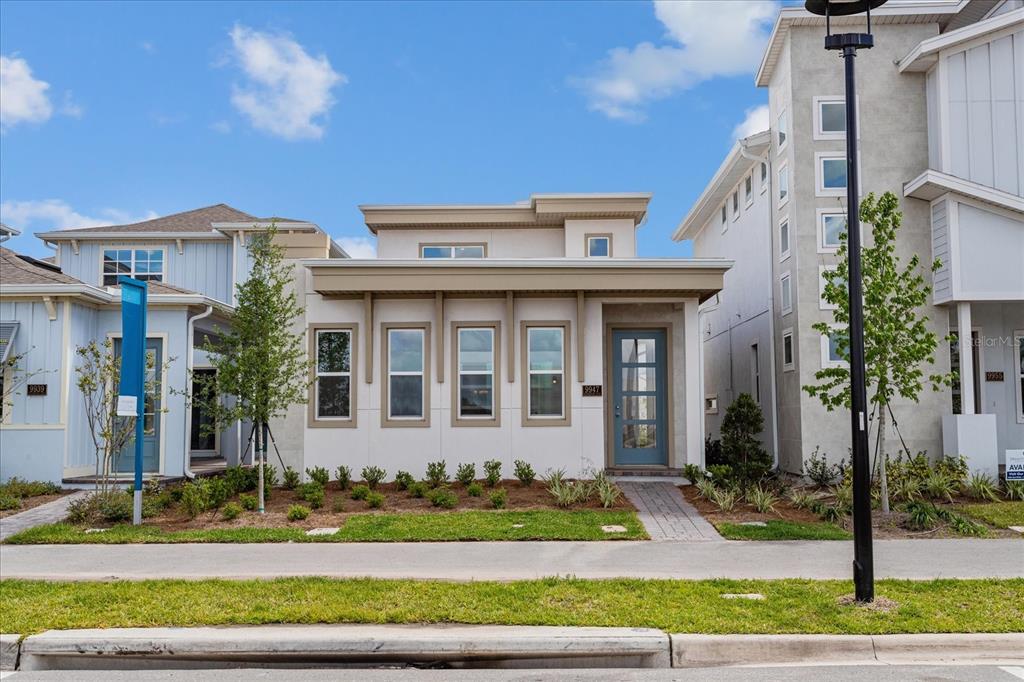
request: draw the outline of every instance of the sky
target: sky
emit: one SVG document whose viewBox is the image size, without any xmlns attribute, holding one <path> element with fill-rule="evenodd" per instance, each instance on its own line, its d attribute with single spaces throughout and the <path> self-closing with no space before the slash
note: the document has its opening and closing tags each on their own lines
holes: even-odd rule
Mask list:
<svg viewBox="0 0 1024 682">
<path fill-rule="evenodd" d="M 736 138 L 767 128 L 766 90 L 754 87 L 753 77 L 780 3 L 766 0 L 701 0 L 694 2 L 618 2 L 126 3 L 25 3 L 6 0 L 0 4 L 0 221 L 25 233 L 3 245 L 36 257 L 50 254 L 33 232 L 129 222 L 223 202 L 257 216 L 277 215 L 317 222 L 356 257 L 372 257 L 375 247 L 357 205 L 371 203 L 511 203 L 535 193 L 652 191 L 648 220 L 638 233 L 639 256 L 690 256 L 689 244 L 672 242 L 671 235 L 724 158 Z"/>
</svg>

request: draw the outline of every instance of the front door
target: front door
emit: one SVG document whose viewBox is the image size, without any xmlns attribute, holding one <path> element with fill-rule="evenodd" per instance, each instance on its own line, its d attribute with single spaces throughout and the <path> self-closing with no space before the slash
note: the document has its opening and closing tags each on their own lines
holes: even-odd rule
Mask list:
<svg viewBox="0 0 1024 682">
<path fill-rule="evenodd" d="M 161 405 L 160 398 L 161 388 L 157 382 L 155 391 L 147 390 L 144 403 L 143 472 L 159 472 L 160 427 L 161 423 L 160 414 Z M 147 371 L 146 380 L 147 386 L 152 386 L 157 374 L 162 368 L 162 339 L 148 338 L 146 342 L 147 360 Z M 114 473 L 134 473 L 134 437 L 130 443 L 116 456 L 113 468 Z M 114 341 L 115 356 L 121 356 L 121 339 L 117 337 Z"/>
<path fill-rule="evenodd" d="M 617 330 L 612 333 L 612 393 L 614 460 L 615 466 L 650 465 L 668 465 L 668 456 L 667 356 L 666 332 L 662 330 Z"/>
</svg>

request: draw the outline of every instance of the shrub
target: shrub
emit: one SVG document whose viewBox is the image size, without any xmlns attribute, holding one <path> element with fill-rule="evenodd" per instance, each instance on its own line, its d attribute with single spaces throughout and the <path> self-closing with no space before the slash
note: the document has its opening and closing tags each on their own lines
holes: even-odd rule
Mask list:
<svg viewBox="0 0 1024 682">
<path fill-rule="evenodd" d="M 428 462 L 426 472 L 426 480 L 432 488 L 437 488 L 449 482 L 449 476 L 446 470 L 446 463 L 444 459 L 436 462 Z"/>
<path fill-rule="evenodd" d="M 469 485 L 476 479 L 476 471 L 474 463 L 465 463 L 460 465 L 459 463 L 456 474 L 456 479 L 465 486 Z"/>
<path fill-rule="evenodd" d="M 498 509 L 502 509 L 506 507 L 507 503 L 507 491 L 503 488 L 499 488 L 494 490 L 490 493 L 489 498 L 493 508 Z"/>
<path fill-rule="evenodd" d="M 411 497 L 416 498 L 424 498 L 429 489 L 425 482 L 414 482 L 408 486 L 408 490 Z"/>
<path fill-rule="evenodd" d="M 938 460 L 934 466 L 934 470 L 939 472 L 951 479 L 960 488 L 967 480 L 969 473 L 969 469 L 965 455 L 961 455 L 957 457 L 951 457 L 945 456 Z"/>
<path fill-rule="evenodd" d="M 795 507 L 799 509 L 807 509 L 811 507 L 816 500 L 814 495 L 801 490 L 792 490 L 789 495 L 789 502 Z"/>
<path fill-rule="evenodd" d="M 263 466 L 264 472 L 264 484 L 266 489 L 269 489 L 278 485 L 279 481 L 277 470 L 271 465 L 266 462 Z M 255 477 L 254 488 L 258 486 L 258 470 Z"/>
<path fill-rule="evenodd" d="M 727 409 L 721 426 L 723 455 L 741 486 L 745 488 L 762 480 L 772 468 L 772 459 L 758 440 L 758 435 L 763 431 L 764 419 L 760 408 L 748 393 L 741 393 Z"/>
<path fill-rule="evenodd" d="M 386 499 L 382 493 L 374 491 L 369 493 L 366 500 L 370 508 L 377 509 L 382 508 Z"/>
<path fill-rule="evenodd" d="M 846 514 L 838 507 L 834 505 L 825 505 L 819 501 L 815 506 L 814 510 L 822 520 L 828 523 L 837 524 L 841 522 Z"/>
<path fill-rule="evenodd" d="M 229 485 L 225 478 L 218 477 L 208 479 L 207 486 L 207 509 L 216 509 L 221 507 L 225 503 L 232 493 Z"/>
<path fill-rule="evenodd" d="M 386 471 L 380 467 L 374 466 L 368 466 L 363 468 L 361 473 L 362 477 L 370 489 L 375 489 L 386 477 Z"/>
<path fill-rule="evenodd" d="M 575 480 L 577 481 L 562 481 L 548 488 L 549 492 L 555 499 L 557 505 L 561 507 L 566 508 L 578 503 L 585 501 L 590 497 L 592 491 L 591 485 L 584 481 Z"/>
<path fill-rule="evenodd" d="M 325 493 L 323 487 L 317 481 L 313 481 L 299 485 L 297 489 L 297 494 L 299 498 L 308 503 L 312 509 L 318 509 L 322 507 L 325 499 Z"/>
<path fill-rule="evenodd" d="M 330 478 L 330 473 L 325 467 L 316 466 L 311 469 L 307 467 L 305 471 L 309 479 L 324 488 L 328 485 Z"/>
<path fill-rule="evenodd" d="M 834 499 L 834 505 L 844 515 L 849 514 L 853 506 L 853 494 L 852 483 L 848 482 L 844 482 L 830 489 Z"/>
<path fill-rule="evenodd" d="M 366 500 L 370 492 L 371 492 L 369 487 L 362 484 L 360 484 L 353 487 L 351 494 L 351 498 L 354 500 Z"/>
<path fill-rule="evenodd" d="M 18 498 L 8 494 L 0 493 L 0 511 L 19 509 L 22 504 Z"/>
<path fill-rule="evenodd" d="M 340 489 L 344 490 L 348 489 L 351 483 L 351 469 L 347 466 L 339 466 L 336 472 L 336 477 L 338 481 Z"/>
<path fill-rule="evenodd" d="M 190 518 L 194 518 L 210 508 L 209 493 L 208 482 L 204 479 L 195 479 L 183 485 L 181 489 L 181 505 Z"/>
<path fill-rule="evenodd" d="M 596 493 L 604 508 L 609 508 L 613 506 L 622 494 L 620 489 L 601 472 L 594 477 L 593 489 Z"/>
<path fill-rule="evenodd" d="M 960 535 L 977 536 L 983 536 L 987 534 L 986 528 L 980 524 L 970 520 L 958 513 L 948 509 L 942 509 L 936 508 L 936 514 L 945 521 Z"/>
<path fill-rule="evenodd" d="M 99 500 L 98 509 L 99 515 L 104 521 L 113 522 L 119 522 L 128 521 L 133 518 L 133 495 L 124 491 L 113 491 L 101 495 Z"/>
<path fill-rule="evenodd" d="M 485 479 L 488 486 L 493 487 L 501 481 L 501 464 L 500 460 L 488 460 L 484 462 Z"/>
<path fill-rule="evenodd" d="M 302 505 L 295 504 L 290 506 L 287 513 L 287 519 L 290 521 L 298 521 L 307 519 L 311 512 L 309 508 Z"/>
<path fill-rule="evenodd" d="M 415 481 L 414 477 L 408 472 L 399 470 L 395 477 L 395 482 L 397 490 L 407 490 Z"/>
<path fill-rule="evenodd" d="M 964 489 L 968 497 L 977 500 L 999 501 L 999 497 L 997 493 L 997 489 L 991 477 L 984 473 L 976 472 L 970 476 L 965 485 Z"/>
<path fill-rule="evenodd" d="M 807 477 L 815 484 L 820 487 L 825 487 L 831 485 L 841 478 L 842 474 L 842 463 L 833 465 L 829 465 L 827 455 L 820 454 L 820 446 L 815 446 L 814 450 L 811 454 L 810 458 L 804 462 L 804 470 Z"/>
<path fill-rule="evenodd" d="M 705 479 L 705 474 L 701 468 L 696 464 L 688 463 L 683 466 L 683 475 L 690 483 L 695 484 L 699 481 Z"/>
<path fill-rule="evenodd" d="M 920 498 L 921 494 L 922 483 L 918 479 L 910 477 L 902 477 L 890 483 L 890 493 L 893 499 L 905 502 L 911 502 Z"/>
<path fill-rule="evenodd" d="M 255 495 L 245 494 L 241 494 L 239 497 L 239 502 L 244 509 L 248 511 L 256 511 L 258 508 L 258 499 Z"/>
<path fill-rule="evenodd" d="M 565 478 L 565 469 L 550 470 L 549 469 L 544 477 L 542 477 L 542 481 L 549 490 L 554 486 L 562 484 Z"/>
<path fill-rule="evenodd" d="M 226 469 L 225 474 L 225 480 L 231 493 L 234 494 L 255 490 L 258 486 L 258 468 L 246 468 L 239 466 L 231 466 Z"/>
<path fill-rule="evenodd" d="M 11 478 L 6 482 L 0 485 L 0 495 L 4 495 L 17 498 L 25 498 L 60 493 L 61 489 L 59 485 L 46 481 L 29 481 L 16 476 Z"/>
<path fill-rule="evenodd" d="M 531 486 L 536 479 L 536 473 L 533 467 L 528 462 L 518 459 L 514 461 L 514 474 L 523 486 L 527 487 Z"/>
<path fill-rule="evenodd" d="M 710 436 L 706 436 L 705 441 L 705 464 L 708 468 L 713 465 L 718 465 L 726 463 L 722 450 L 722 445 L 720 440 L 711 438 Z"/>
<path fill-rule="evenodd" d="M 728 485 L 732 483 L 733 479 L 733 471 L 732 467 L 726 464 L 721 464 L 717 465 L 711 465 L 707 467 L 707 473 L 717 484 L 724 485 Z"/>
<path fill-rule="evenodd" d="M 434 506 L 449 509 L 454 508 L 458 502 L 458 498 L 456 494 L 447 488 L 437 488 L 430 493 L 430 501 Z"/>
<path fill-rule="evenodd" d="M 928 530 L 934 528 L 938 521 L 938 516 L 936 508 L 932 503 L 923 501 L 917 501 L 906 504 L 905 510 L 908 515 L 907 525 L 913 530 Z"/>
<path fill-rule="evenodd" d="M 735 506 L 737 499 L 737 495 L 735 491 L 730 489 L 716 489 L 711 497 L 711 501 L 718 506 L 721 511 L 726 512 L 732 511 Z"/>
<path fill-rule="evenodd" d="M 909 482 L 916 482 L 919 487 L 924 490 L 925 495 L 930 499 L 945 499 L 949 502 L 952 502 L 953 496 L 957 494 L 961 486 L 956 479 L 938 470 L 929 471 L 923 480 L 912 477 L 904 479 Z"/>
<path fill-rule="evenodd" d="M 300 482 L 300 474 L 296 470 L 289 466 L 284 469 L 283 479 L 284 477 L 284 487 L 289 490 L 293 490 L 296 489 Z"/>
<path fill-rule="evenodd" d="M 748 490 L 746 497 L 747 501 L 753 506 L 758 513 L 765 514 L 774 511 L 774 505 L 778 500 L 773 492 L 758 485 Z"/>
<path fill-rule="evenodd" d="M 473 482 L 466 488 L 468 495 L 472 497 L 479 497 L 482 495 L 483 489 L 481 485 L 477 482 Z"/>
<path fill-rule="evenodd" d="M 345 507 L 344 500 L 340 498 L 336 498 L 332 504 L 332 512 L 337 514 L 345 512 Z"/>
<path fill-rule="evenodd" d="M 66 521 L 73 524 L 82 524 L 94 518 L 97 509 L 98 497 L 96 493 L 89 496 L 74 500 L 68 504 Z"/>
<path fill-rule="evenodd" d="M 226 504 L 222 510 L 222 515 L 225 520 L 234 520 L 242 513 L 242 507 L 238 504 L 234 502 L 231 502 Z"/>
<path fill-rule="evenodd" d="M 695 486 L 699 495 L 707 500 L 711 500 L 714 494 L 718 489 L 712 480 L 705 478 L 696 482 Z"/>
<path fill-rule="evenodd" d="M 1024 481 L 1004 481 L 1005 487 L 1005 495 L 1008 500 L 1024 500 Z"/>
</svg>

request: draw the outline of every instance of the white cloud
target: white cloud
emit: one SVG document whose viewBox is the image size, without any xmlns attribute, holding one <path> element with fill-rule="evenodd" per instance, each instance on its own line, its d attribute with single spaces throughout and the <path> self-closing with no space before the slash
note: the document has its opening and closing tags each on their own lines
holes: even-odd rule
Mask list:
<svg viewBox="0 0 1024 682">
<path fill-rule="evenodd" d="M 229 122 L 224 120 L 219 120 L 210 124 L 210 128 L 216 132 L 223 134 L 229 134 L 232 130 L 231 126 Z"/>
<path fill-rule="evenodd" d="M 34 78 L 30 67 L 23 58 L 0 56 L 0 114 L 0 129 L 6 130 L 22 122 L 40 123 L 49 119 L 54 111 L 46 92 L 51 87 L 47 82 Z"/>
<path fill-rule="evenodd" d="M 370 258 L 376 258 L 376 240 L 366 237 L 340 237 L 335 240 L 352 258 L 359 258 L 363 259 Z"/>
<path fill-rule="evenodd" d="M 770 32 L 771 24 L 780 6 L 778 0 L 654 0 L 655 15 L 665 28 L 669 44 L 661 45 L 643 42 L 631 48 L 621 47 L 610 50 L 607 57 L 592 76 L 571 80 L 587 94 L 590 109 L 599 111 L 614 119 L 641 121 L 646 117 L 645 108 L 649 103 L 718 76 L 733 76 L 751 72 L 757 65 Z"/>
<path fill-rule="evenodd" d="M 63 100 L 60 112 L 61 114 L 75 118 L 80 118 L 84 111 L 82 106 L 77 102 L 74 99 L 72 91 L 66 90 L 64 93 Z"/>
<path fill-rule="evenodd" d="M 141 215 L 137 215 L 121 210 L 112 208 L 102 209 L 99 217 L 87 216 L 76 211 L 63 200 L 55 199 L 16 201 L 7 200 L 0 203 L 0 222 L 24 231 L 32 229 L 46 231 L 133 223 L 158 217 L 154 211 L 148 211 Z"/>
<path fill-rule="evenodd" d="M 243 85 L 234 85 L 231 100 L 238 110 L 249 118 L 254 128 L 291 140 L 300 139 L 319 139 L 325 133 L 322 120 L 335 102 L 331 91 L 336 85 L 347 83 L 347 78 L 333 69 L 325 55 L 311 57 L 300 44 L 287 35 L 274 35 L 257 31 L 237 24 L 230 32 L 235 59 L 249 80 Z"/>
<path fill-rule="evenodd" d="M 768 105 L 761 105 L 756 107 L 746 110 L 744 120 L 733 129 L 732 136 L 737 139 L 744 138 L 754 134 L 768 130 L 770 125 L 769 118 L 769 110 Z"/>
</svg>

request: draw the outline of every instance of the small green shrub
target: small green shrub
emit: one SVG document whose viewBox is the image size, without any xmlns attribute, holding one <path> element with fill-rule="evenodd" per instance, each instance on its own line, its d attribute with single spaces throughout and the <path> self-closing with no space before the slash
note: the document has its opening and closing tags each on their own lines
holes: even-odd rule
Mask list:
<svg viewBox="0 0 1024 682">
<path fill-rule="evenodd" d="M 937 471 L 952 480 L 957 487 L 961 487 L 966 482 L 969 472 L 969 467 L 965 456 L 961 455 L 957 457 L 944 456 L 937 461 L 934 466 L 934 470 Z"/>
<path fill-rule="evenodd" d="M 828 460 L 826 455 L 820 453 L 820 446 L 815 446 L 814 450 L 811 454 L 810 458 L 804 462 L 804 470 L 807 477 L 816 485 L 820 487 L 826 487 L 831 485 L 841 478 L 843 469 L 842 463 L 833 465 L 829 465 Z"/>
<path fill-rule="evenodd" d="M 493 487 L 499 483 L 502 480 L 501 471 L 502 466 L 500 460 L 486 460 L 484 464 L 485 479 L 488 486 Z"/>
<path fill-rule="evenodd" d="M 267 490 L 278 485 L 279 481 L 277 470 L 273 466 L 268 463 L 263 464 L 264 474 L 264 485 Z M 255 478 L 254 488 L 258 487 L 258 469 Z M 269 499 L 269 494 L 264 496 Z"/>
<path fill-rule="evenodd" d="M 209 478 L 207 485 L 207 493 L 208 509 L 218 509 L 225 503 L 232 493 L 228 483 L 225 478 L 219 477 Z"/>
<path fill-rule="evenodd" d="M 932 503 L 924 501 L 916 501 L 908 503 L 904 508 L 908 515 L 907 523 L 910 529 L 918 531 L 929 530 L 933 528 L 937 525 L 939 519 L 936 508 Z"/>
<path fill-rule="evenodd" d="M 705 499 L 711 500 L 717 490 L 717 487 L 712 479 L 704 478 L 699 480 L 694 484 L 699 495 Z"/>
<path fill-rule="evenodd" d="M 380 467 L 374 466 L 368 466 L 363 468 L 361 474 L 367 486 L 371 489 L 376 489 L 379 484 L 385 480 L 386 476 L 386 471 Z"/>
<path fill-rule="evenodd" d="M 702 469 L 698 465 L 691 463 L 683 465 L 683 475 L 690 483 L 695 484 L 706 477 Z"/>
<path fill-rule="evenodd" d="M 726 461 L 731 467 L 733 475 L 741 487 L 745 489 L 763 480 L 771 471 L 773 464 L 772 458 L 759 441 L 759 434 L 763 431 L 764 419 L 760 407 L 748 393 L 741 393 L 729 406 L 721 423 L 722 445 L 722 453 Z"/>
<path fill-rule="evenodd" d="M 299 484 L 301 476 L 296 470 L 289 466 L 284 469 L 283 477 L 284 479 L 284 487 L 289 490 L 295 490 Z"/>
<path fill-rule="evenodd" d="M 1005 495 L 1007 500 L 1024 500 L 1024 481 L 1004 481 L 1005 489 Z"/>
<path fill-rule="evenodd" d="M 604 508 L 609 508 L 613 506 L 622 495 L 621 490 L 601 472 L 595 478 L 593 487 Z"/>
<path fill-rule="evenodd" d="M 462 485 L 467 486 L 474 482 L 476 474 L 475 464 L 471 463 L 462 463 L 457 466 L 456 478 Z"/>
<path fill-rule="evenodd" d="M 366 500 L 370 492 L 371 492 L 369 487 L 362 484 L 360 484 L 353 487 L 351 494 L 351 498 L 354 500 Z"/>
<path fill-rule="evenodd" d="M 332 512 L 336 514 L 344 513 L 345 509 L 345 504 L 343 499 L 337 497 L 332 504 Z"/>
<path fill-rule="evenodd" d="M 721 511 L 726 512 L 732 511 L 737 501 L 737 492 L 731 489 L 716 489 L 710 500 L 718 506 Z"/>
<path fill-rule="evenodd" d="M 968 497 L 977 500 L 999 501 L 999 498 L 996 486 L 991 477 L 984 473 L 976 472 L 970 476 L 965 485 L 964 490 Z"/>
<path fill-rule="evenodd" d="M 414 482 L 408 486 L 408 491 L 411 497 L 416 498 L 424 498 L 426 495 L 429 489 L 425 482 Z"/>
<path fill-rule="evenodd" d="M 415 481 L 414 477 L 409 472 L 399 470 L 395 477 L 395 482 L 397 490 L 407 490 Z"/>
<path fill-rule="evenodd" d="M 325 467 L 316 466 L 311 469 L 307 467 L 305 471 L 307 476 L 310 480 L 319 484 L 322 488 L 326 488 L 330 480 L 330 473 Z"/>
<path fill-rule="evenodd" d="M 73 524 L 83 524 L 95 517 L 98 501 L 96 493 L 74 500 L 68 505 L 66 521 Z"/>
<path fill-rule="evenodd" d="M 951 502 L 960 489 L 960 485 L 957 479 L 946 474 L 938 470 L 929 471 L 922 481 L 913 477 L 906 477 L 908 482 L 916 481 L 927 497 L 932 500 L 941 499 Z"/>
<path fill-rule="evenodd" d="M 347 490 L 351 484 L 351 469 L 347 466 L 339 466 L 335 473 L 341 490 Z"/>
<path fill-rule="evenodd" d="M 194 518 L 206 511 L 210 508 L 209 486 L 207 480 L 203 479 L 195 479 L 183 485 L 181 489 L 181 506 L 190 518 Z"/>
<path fill-rule="evenodd" d="M 5 495 L 18 498 L 26 498 L 60 493 L 62 488 L 58 485 L 47 481 L 30 481 L 17 477 L 12 477 L 7 481 L 0 485 L 0 495 Z"/>
<path fill-rule="evenodd" d="M 970 536 L 983 536 L 987 534 L 987 529 L 982 525 L 973 521 L 958 513 L 948 509 L 942 509 L 936 508 L 936 512 L 939 517 L 950 525 L 954 531 L 961 535 Z"/>
<path fill-rule="evenodd" d="M 808 509 L 813 505 L 817 498 L 812 494 L 802 490 L 794 489 L 789 494 L 788 498 L 790 502 L 795 508 L 802 509 Z"/>
<path fill-rule="evenodd" d="M 366 500 L 370 508 L 376 509 L 383 508 L 386 499 L 382 493 L 375 491 L 369 493 Z"/>
<path fill-rule="evenodd" d="M 549 480 L 548 491 L 555 499 L 556 505 L 560 507 L 566 508 L 589 499 L 592 492 L 591 485 L 585 481 L 566 481 L 560 478 L 557 478 L 553 480 Z"/>
<path fill-rule="evenodd" d="M 322 486 L 317 481 L 313 481 L 299 485 L 297 489 L 297 494 L 299 498 L 308 503 L 312 509 L 318 509 L 322 507 L 325 499 L 325 492 Z"/>
<path fill-rule="evenodd" d="M 5 511 L 18 509 L 22 506 L 18 497 L 6 494 L 0 494 L 0 511 Z"/>
<path fill-rule="evenodd" d="M 430 500 L 433 506 L 448 509 L 454 508 L 458 503 L 458 497 L 454 492 L 446 488 L 437 488 L 430 493 Z"/>
<path fill-rule="evenodd" d="M 468 495 L 472 497 L 479 497 L 482 495 L 483 489 L 481 485 L 477 482 L 473 482 L 467 486 L 466 490 Z"/>
<path fill-rule="evenodd" d="M 778 500 L 776 496 L 772 491 L 761 486 L 757 485 L 747 491 L 746 496 L 747 501 L 753 506 L 758 513 L 764 514 L 776 511 L 774 505 Z"/>
<path fill-rule="evenodd" d="M 258 486 L 258 468 L 246 468 L 239 466 L 231 466 L 226 469 L 225 474 L 225 479 L 231 494 L 236 494 L 255 490 Z"/>
<path fill-rule="evenodd" d="M 133 495 L 125 491 L 112 491 L 100 496 L 98 509 L 100 517 L 105 521 L 117 523 L 132 520 L 134 511 L 133 506 Z"/>
<path fill-rule="evenodd" d="M 507 504 L 507 491 L 503 488 L 499 488 L 492 491 L 488 496 L 493 508 L 498 509 L 504 509 Z"/>
<path fill-rule="evenodd" d="M 727 464 L 721 464 L 719 465 L 711 465 L 707 467 L 707 473 L 716 484 L 717 485 L 730 485 L 733 480 L 733 470 L 731 466 Z"/>
<path fill-rule="evenodd" d="M 845 517 L 844 511 L 835 505 L 826 505 L 820 501 L 815 504 L 813 509 L 819 516 L 822 520 L 828 523 L 837 524 L 841 522 Z"/>
<path fill-rule="evenodd" d="M 238 504 L 234 502 L 230 502 L 224 506 L 221 513 L 223 518 L 230 521 L 236 519 L 242 512 L 242 507 Z"/>
<path fill-rule="evenodd" d="M 852 482 L 844 482 L 830 489 L 834 498 L 834 506 L 840 510 L 845 515 L 851 513 L 853 505 L 853 495 Z"/>
<path fill-rule="evenodd" d="M 889 487 L 890 494 L 894 500 L 905 502 L 911 502 L 921 498 L 922 483 L 918 479 L 910 477 L 903 477 L 893 482 Z"/>
<path fill-rule="evenodd" d="M 530 487 L 536 479 L 536 473 L 533 467 L 526 461 L 518 459 L 514 461 L 514 475 L 524 487 Z"/>
<path fill-rule="evenodd" d="M 256 511 L 258 508 L 258 499 L 255 495 L 247 494 L 241 494 L 239 497 L 239 502 L 244 509 L 248 511 Z"/>
<path fill-rule="evenodd" d="M 449 476 L 446 470 L 446 463 L 444 459 L 436 462 L 428 462 L 426 472 L 426 480 L 432 488 L 436 488 L 445 484 L 449 481 Z"/>
<path fill-rule="evenodd" d="M 290 521 L 298 521 L 307 519 L 312 511 L 309 508 L 302 505 L 295 504 L 290 506 L 287 513 L 287 519 Z"/>
</svg>

